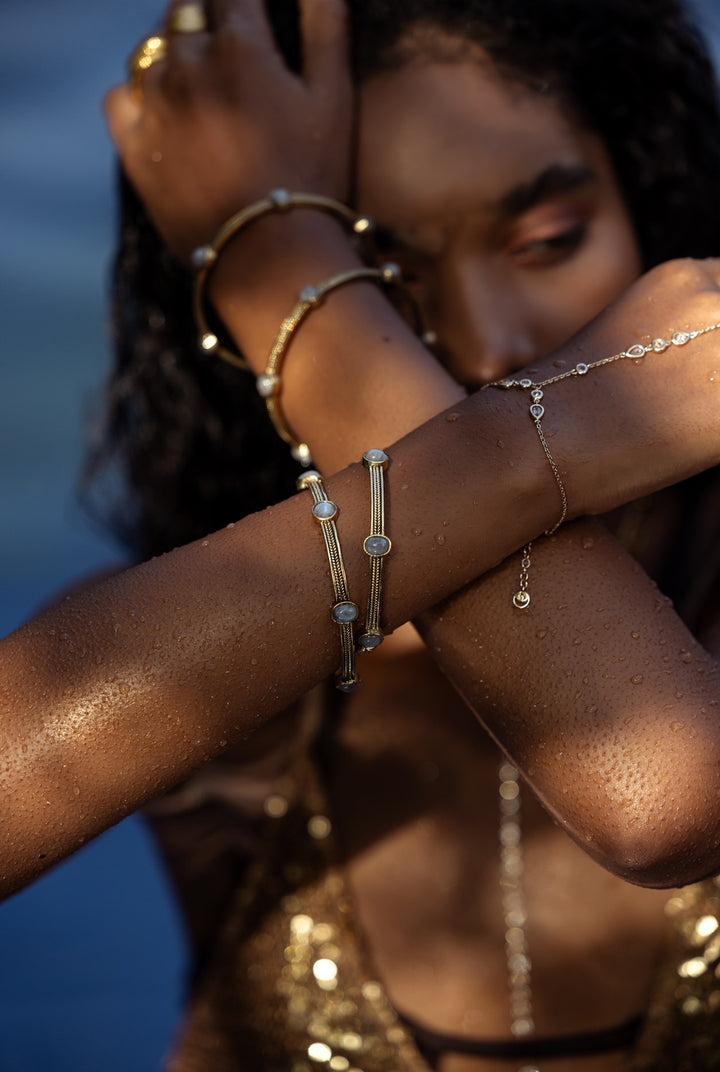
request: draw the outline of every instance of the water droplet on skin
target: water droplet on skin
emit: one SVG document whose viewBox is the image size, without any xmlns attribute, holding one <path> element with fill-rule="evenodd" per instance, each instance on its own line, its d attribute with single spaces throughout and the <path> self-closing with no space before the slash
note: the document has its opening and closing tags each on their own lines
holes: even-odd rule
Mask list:
<svg viewBox="0 0 720 1072">
<path fill-rule="evenodd" d="M 452 423 L 458 420 L 460 416 L 460 414 L 456 412 L 451 412 L 447 414 L 446 413 L 445 418 L 446 422 Z"/>
<path fill-rule="evenodd" d="M 567 368 L 567 362 L 562 359 L 556 359 L 553 363 L 553 367 L 557 369 L 562 370 Z"/>
<path fill-rule="evenodd" d="M 582 642 L 581 638 L 576 637 L 573 641 L 573 646 L 580 646 Z"/>
<path fill-rule="evenodd" d="M 235 527 L 235 523 L 234 522 L 230 522 L 225 528 L 232 529 Z"/>
<path fill-rule="evenodd" d="M 207 540 L 203 540 L 201 544 L 202 547 L 206 547 L 209 546 L 209 541 Z"/>
<path fill-rule="evenodd" d="M 685 723 L 675 721 L 670 724 L 671 731 L 676 733 L 684 729 Z"/>
<path fill-rule="evenodd" d="M 682 699 L 684 695 L 684 693 L 678 690 L 675 694 L 675 698 L 678 699 Z"/>
<path fill-rule="evenodd" d="M 594 545 L 594 539 L 591 537 L 585 537 L 582 542 L 583 549 L 587 550 L 591 549 Z"/>
<path fill-rule="evenodd" d="M 633 631 L 631 634 L 632 639 L 636 640 L 640 637 L 639 633 Z"/>
<path fill-rule="evenodd" d="M 414 536 L 418 536 L 422 535 L 423 530 L 420 528 L 416 527 L 411 530 L 411 534 Z"/>
<path fill-rule="evenodd" d="M 642 674 L 636 674 L 631 677 L 631 683 L 635 685 L 643 683 L 644 677 Z"/>
<path fill-rule="evenodd" d="M 409 488 L 409 484 L 405 483 L 400 486 L 400 490 L 403 491 L 407 491 Z"/>
<path fill-rule="evenodd" d="M 440 533 L 441 534 L 436 534 L 434 538 L 436 543 L 439 545 L 443 545 L 446 541 L 446 538 L 444 534 Z"/>
<path fill-rule="evenodd" d="M 687 664 L 692 662 L 692 654 L 686 650 L 682 650 L 680 653 L 680 658 L 682 662 Z"/>
<path fill-rule="evenodd" d="M 548 632 L 547 628 L 538 631 L 536 635 L 537 635 L 538 639 L 544 639 L 546 636 Z"/>
<path fill-rule="evenodd" d="M 496 441 L 496 446 L 500 449 L 504 449 L 504 442 L 500 439 Z"/>
</svg>

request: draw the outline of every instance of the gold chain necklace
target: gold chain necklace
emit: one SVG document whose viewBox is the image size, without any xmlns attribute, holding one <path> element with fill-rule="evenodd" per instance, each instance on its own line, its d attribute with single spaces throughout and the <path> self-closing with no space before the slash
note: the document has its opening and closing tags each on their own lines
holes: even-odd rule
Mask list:
<svg viewBox="0 0 720 1072">
<path fill-rule="evenodd" d="M 521 803 L 519 773 L 516 767 L 504 760 L 499 768 L 499 830 L 500 852 L 500 887 L 505 930 L 505 947 L 510 1000 L 511 1034 L 515 1039 L 526 1039 L 534 1033 L 531 981 L 531 963 L 526 935 L 527 911 L 523 883 L 523 852 L 520 819 Z M 534 1064 L 518 1067 L 518 1072 L 540 1072 Z"/>
</svg>

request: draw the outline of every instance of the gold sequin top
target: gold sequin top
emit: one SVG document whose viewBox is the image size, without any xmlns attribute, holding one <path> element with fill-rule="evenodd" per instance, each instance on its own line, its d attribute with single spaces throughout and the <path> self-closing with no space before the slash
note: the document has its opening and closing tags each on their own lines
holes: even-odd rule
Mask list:
<svg viewBox="0 0 720 1072">
<path fill-rule="evenodd" d="M 429 1072 L 411 1033 L 401 1023 L 373 969 L 357 921 L 342 867 L 337 860 L 327 799 L 313 762 L 307 754 L 293 776 L 293 796 L 285 783 L 266 797 L 264 850 L 233 895 L 210 955 L 205 960 L 177 1047 L 166 1068 L 172 1072 Z M 628 1061 L 628 1072 L 708 1072 L 720 1069 L 720 880 L 711 880 L 688 888 L 668 900 L 668 948 L 638 1045 Z"/>
</svg>

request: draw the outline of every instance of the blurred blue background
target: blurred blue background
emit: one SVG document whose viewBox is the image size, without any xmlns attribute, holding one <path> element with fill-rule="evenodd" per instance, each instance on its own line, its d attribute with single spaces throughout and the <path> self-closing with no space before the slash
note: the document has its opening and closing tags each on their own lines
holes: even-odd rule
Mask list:
<svg viewBox="0 0 720 1072">
<path fill-rule="evenodd" d="M 125 58 L 158 17 L 158 6 L 150 0 L 105 4 L 83 0 L 2 0 L 0 15 L 0 84 L 3 109 L 0 119 L 0 314 L 0 490 L 3 506 L 0 534 L 0 636 L 12 630 L 53 594 L 73 580 L 119 560 L 117 549 L 90 526 L 75 502 L 74 489 L 93 401 L 102 383 L 108 350 L 105 299 L 112 228 L 112 153 L 100 115 L 100 101 L 107 86 L 123 77 Z M 185 952 L 173 902 L 140 821 L 131 818 L 0 909 L 0 1072 L 156 1072 L 174 1029 L 182 995 Z M 715 41 L 720 40 L 720 0 L 707 0 L 701 6 Z"/>
</svg>

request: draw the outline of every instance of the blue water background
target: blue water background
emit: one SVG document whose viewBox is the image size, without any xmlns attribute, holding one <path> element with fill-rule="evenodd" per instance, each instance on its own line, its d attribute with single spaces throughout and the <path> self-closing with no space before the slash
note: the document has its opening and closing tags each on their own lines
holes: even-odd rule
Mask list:
<svg viewBox="0 0 720 1072">
<path fill-rule="evenodd" d="M 91 527 L 75 503 L 74 488 L 93 399 L 102 383 L 107 353 L 105 294 L 112 225 L 111 183 L 112 153 L 100 116 L 100 99 L 108 84 L 122 77 L 126 55 L 157 18 L 158 7 L 149 0 L 128 0 L 115 4 L 77 0 L 1 0 L 0 31 L 0 385 L 0 636 L 12 630 L 54 593 L 73 580 L 119 560 L 116 548 Z M 140 821 L 131 818 L 0 909 L 0 1072 L 156 1072 L 176 1022 L 183 984 L 185 952 L 174 905 Z M 703 4 L 716 39 L 720 23 L 720 0 Z"/>
</svg>

